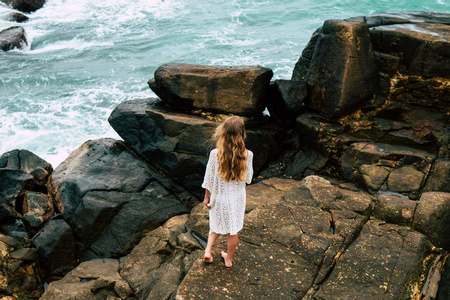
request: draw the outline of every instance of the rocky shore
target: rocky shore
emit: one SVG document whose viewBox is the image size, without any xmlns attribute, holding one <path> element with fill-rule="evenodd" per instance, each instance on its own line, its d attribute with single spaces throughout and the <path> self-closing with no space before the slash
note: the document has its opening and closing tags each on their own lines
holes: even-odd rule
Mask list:
<svg viewBox="0 0 450 300">
<path fill-rule="evenodd" d="M 118 105 L 109 117 L 109 123 L 124 140 L 104 139 L 86 141 L 56 168 L 27 150 L 13 150 L 0 156 L 0 299 L 268 299 L 361 299 L 368 296 L 377 299 L 450 299 L 450 94 L 450 14 L 423 12 L 407 12 L 370 15 L 341 20 L 328 20 L 314 33 L 295 66 L 291 80 L 272 80 L 273 71 L 262 66 L 208 66 L 168 63 L 160 66 L 148 83 L 158 98 L 128 100 Z M 233 267 L 226 270 L 220 260 L 220 251 L 226 249 L 226 238 L 220 237 L 213 253 L 214 264 L 204 265 L 202 256 L 208 231 L 208 210 L 199 204 L 202 197 L 201 182 L 212 145 L 210 140 L 213 130 L 229 113 L 244 116 L 248 136 L 245 144 L 254 152 L 255 180 L 247 188 L 246 217 Z"/>
<path fill-rule="evenodd" d="M 29 20 L 29 18 L 26 14 L 33 12 L 43 7 L 45 3 L 45 0 L 0 0 L 3 3 L 11 7 L 14 11 L 10 13 L 7 17 L 11 22 L 21 23 L 25 22 Z M 5 51 L 9 51 L 15 49 L 21 49 L 25 48 L 28 44 L 25 31 L 22 26 L 11 26 L 11 27 L 3 29 L 0 28 L 0 50 Z"/>
</svg>

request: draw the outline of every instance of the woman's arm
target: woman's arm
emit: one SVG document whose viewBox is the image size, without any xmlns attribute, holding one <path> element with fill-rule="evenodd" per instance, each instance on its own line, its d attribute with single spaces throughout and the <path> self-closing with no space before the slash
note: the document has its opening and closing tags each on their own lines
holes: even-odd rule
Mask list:
<svg viewBox="0 0 450 300">
<path fill-rule="evenodd" d="M 208 209 L 210 209 L 212 208 L 208 205 L 210 201 L 210 191 L 207 189 L 205 189 L 205 195 L 203 203 Z"/>
</svg>

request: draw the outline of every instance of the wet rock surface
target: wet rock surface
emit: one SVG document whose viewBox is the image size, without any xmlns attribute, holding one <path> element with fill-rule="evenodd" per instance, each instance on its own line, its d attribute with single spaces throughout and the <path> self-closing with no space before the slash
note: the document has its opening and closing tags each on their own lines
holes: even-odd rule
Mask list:
<svg viewBox="0 0 450 300">
<path fill-rule="evenodd" d="M 8 15 L 8 19 L 11 21 L 20 23 L 25 22 L 29 20 L 29 17 L 23 14 L 17 12 L 13 12 Z"/>
<path fill-rule="evenodd" d="M 25 48 L 23 47 L 27 45 L 24 28 L 19 26 L 15 26 L 7 28 L 1 31 L 0 32 L 0 49 L 4 51 L 7 51 L 15 49 L 20 49 Z"/>
</svg>

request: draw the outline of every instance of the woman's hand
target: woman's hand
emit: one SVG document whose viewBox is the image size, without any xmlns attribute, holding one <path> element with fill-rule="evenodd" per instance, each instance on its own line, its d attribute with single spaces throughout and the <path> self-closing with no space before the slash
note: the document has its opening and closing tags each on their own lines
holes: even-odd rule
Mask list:
<svg viewBox="0 0 450 300">
<path fill-rule="evenodd" d="M 210 201 L 210 197 L 206 197 L 206 194 L 203 202 L 203 203 L 208 209 L 212 209 L 211 208 L 209 205 Z"/>
<path fill-rule="evenodd" d="M 209 206 L 210 200 L 210 191 L 207 189 L 205 189 L 205 195 L 203 203 L 210 211 L 211 207 Z"/>
</svg>

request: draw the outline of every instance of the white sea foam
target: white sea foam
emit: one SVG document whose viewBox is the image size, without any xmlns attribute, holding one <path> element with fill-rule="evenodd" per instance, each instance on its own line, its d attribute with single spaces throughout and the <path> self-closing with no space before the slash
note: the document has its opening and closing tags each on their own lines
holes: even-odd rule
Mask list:
<svg viewBox="0 0 450 300">
<path fill-rule="evenodd" d="M 94 42 L 96 41 L 87 42 L 77 38 L 67 41 L 59 41 L 49 45 L 45 45 L 44 47 L 31 50 L 30 52 L 37 54 L 55 51 L 66 50 L 75 50 L 80 51 L 97 46 L 112 46 L 115 44 L 112 42 Z"/>
</svg>

